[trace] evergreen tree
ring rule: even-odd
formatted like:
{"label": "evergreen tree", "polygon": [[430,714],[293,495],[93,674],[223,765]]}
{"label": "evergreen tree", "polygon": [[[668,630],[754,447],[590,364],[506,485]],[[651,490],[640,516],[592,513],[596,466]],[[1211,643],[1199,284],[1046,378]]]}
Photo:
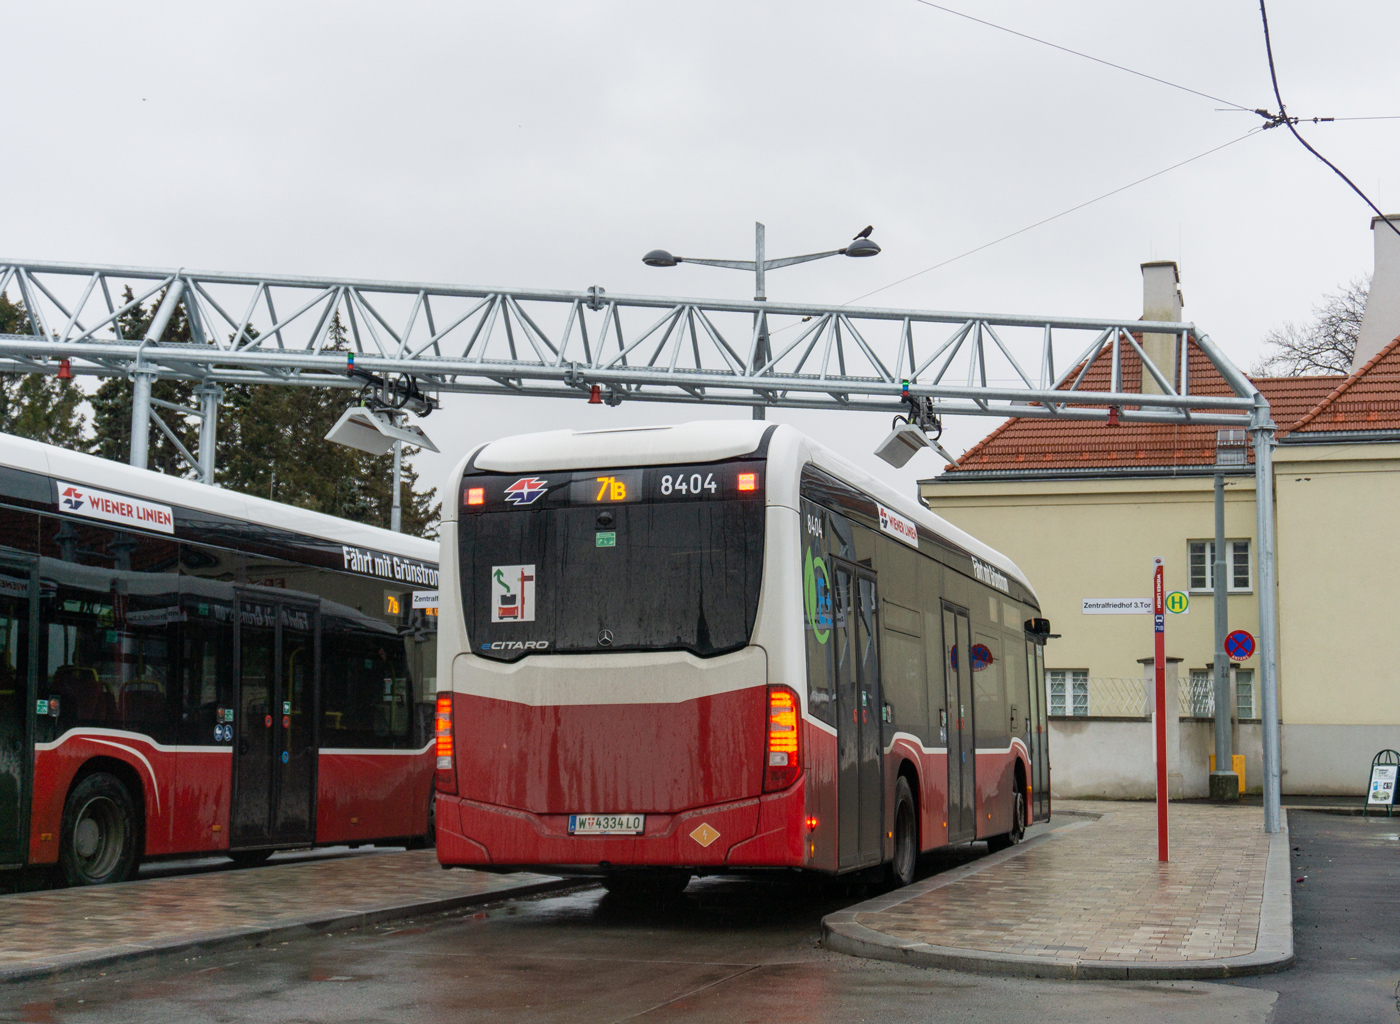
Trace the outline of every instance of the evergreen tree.
{"label": "evergreen tree", "polygon": [[[0,432],[52,444],[82,450],[84,438],[84,424],[80,408],[86,396],[72,381],[60,381],[45,374],[29,373],[0,373]],[[30,334],[28,314],[23,304],[11,302],[4,293],[0,293],[0,334]]]}
{"label": "evergreen tree", "polygon": [[[89,401],[93,410],[94,439],[91,450],[95,454],[114,461],[127,462],[130,454],[133,382],[125,378],[109,378],[100,385]],[[193,471],[164,433],[153,423],[149,432],[148,468],[175,476],[190,476]],[[148,306],[135,306],[118,320],[122,334],[126,339],[140,339],[148,328],[163,297],[163,293]],[[186,406],[194,403],[194,385],[191,381],[161,379],[153,383],[151,397]],[[162,341],[169,343],[190,343],[192,337],[183,302],[177,307],[162,336]],[[182,416],[171,414],[167,411],[161,418],[192,453],[197,443],[198,430]],[[134,297],[129,285],[123,296],[123,304],[129,303]],[[158,406],[152,411],[162,414]]]}

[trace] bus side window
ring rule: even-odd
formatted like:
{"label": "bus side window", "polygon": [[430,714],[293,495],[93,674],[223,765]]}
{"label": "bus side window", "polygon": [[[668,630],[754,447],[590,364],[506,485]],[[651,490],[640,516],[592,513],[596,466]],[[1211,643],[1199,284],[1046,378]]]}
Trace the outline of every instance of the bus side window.
{"label": "bus side window", "polygon": [[321,747],[379,749],[408,746],[410,738],[411,696],[402,642],[394,629],[365,618],[359,621],[324,615],[322,643],[322,716]]}
{"label": "bus side window", "polygon": [[41,699],[59,699],[58,733],[74,726],[95,726],[135,731],[163,744],[175,742],[181,695],[171,673],[179,620],[178,545],[173,541],[45,516],[40,533],[43,598],[41,602],[40,677]]}

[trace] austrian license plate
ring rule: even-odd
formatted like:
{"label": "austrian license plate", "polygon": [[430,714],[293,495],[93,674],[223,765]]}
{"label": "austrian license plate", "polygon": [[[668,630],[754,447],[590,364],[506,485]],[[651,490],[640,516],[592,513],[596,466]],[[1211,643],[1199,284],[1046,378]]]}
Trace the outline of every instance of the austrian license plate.
{"label": "austrian license plate", "polygon": [[641,834],[644,829],[644,814],[576,814],[569,817],[568,830],[570,834],[585,835],[630,835]]}

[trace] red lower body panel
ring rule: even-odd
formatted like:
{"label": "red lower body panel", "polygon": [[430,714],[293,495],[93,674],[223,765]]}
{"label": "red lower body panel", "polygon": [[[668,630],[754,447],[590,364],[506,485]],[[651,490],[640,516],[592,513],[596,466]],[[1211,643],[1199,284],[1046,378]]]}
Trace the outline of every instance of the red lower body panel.
{"label": "red lower body panel", "polygon": [[318,843],[365,842],[383,838],[420,836],[426,832],[428,805],[432,795],[434,756],[431,750],[409,753],[366,751],[321,753],[318,762],[318,795],[315,836]]}
{"label": "red lower body panel", "polygon": [[439,861],[449,865],[510,865],[597,866],[603,862],[615,866],[743,867],[804,866],[805,784],[801,778],[795,785],[780,793],[686,810],[675,814],[646,814],[644,834],[637,836],[573,836],[568,833],[568,814],[539,814],[485,804],[468,799],[439,794],[437,820]]}
{"label": "red lower body panel", "polygon": [[[144,857],[227,851],[232,785],[232,748],[172,749],[139,734],[110,730],[72,731],[55,743],[36,747],[30,838],[29,863],[48,864],[58,861],[64,805],[77,774],[95,758],[103,759],[109,770],[125,778],[144,818]],[[432,751],[409,754],[369,751],[325,754],[319,756],[316,837],[317,844],[368,841],[424,835],[434,767]]]}

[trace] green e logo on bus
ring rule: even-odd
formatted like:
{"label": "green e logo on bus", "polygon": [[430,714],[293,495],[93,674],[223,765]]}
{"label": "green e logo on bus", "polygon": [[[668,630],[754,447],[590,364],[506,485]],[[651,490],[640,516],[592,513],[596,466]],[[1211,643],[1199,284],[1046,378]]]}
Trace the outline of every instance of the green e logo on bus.
{"label": "green e logo on bus", "polygon": [[819,644],[825,644],[829,639],[832,620],[829,574],[823,559],[814,556],[808,547],[804,568],[804,601],[808,625],[812,630]]}

